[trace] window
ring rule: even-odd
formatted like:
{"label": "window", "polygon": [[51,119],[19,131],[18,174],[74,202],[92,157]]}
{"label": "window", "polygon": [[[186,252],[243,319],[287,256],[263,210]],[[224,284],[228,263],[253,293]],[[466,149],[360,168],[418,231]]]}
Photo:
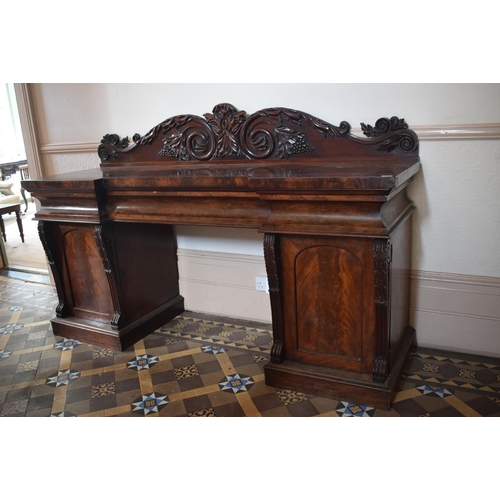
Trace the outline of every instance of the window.
{"label": "window", "polygon": [[14,90],[14,85],[11,83],[4,83],[0,85],[0,163],[9,163],[22,161],[26,161],[26,156],[20,124],[16,98]]}

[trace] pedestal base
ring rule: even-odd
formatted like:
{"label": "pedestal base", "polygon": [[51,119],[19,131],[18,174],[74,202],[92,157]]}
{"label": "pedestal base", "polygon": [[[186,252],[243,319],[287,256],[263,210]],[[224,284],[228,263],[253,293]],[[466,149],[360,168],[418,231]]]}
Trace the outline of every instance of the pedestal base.
{"label": "pedestal base", "polygon": [[87,320],[75,317],[59,318],[51,319],[54,335],[69,338],[119,351],[123,351],[155,330],[159,328],[173,319],[184,311],[184,298],[179,295],[136,321],[120,329],[114,329],[109,325],[94,321]]}
{"label": "pedestal base", "polygon": [[384,410],[390,409],[397,382],[407,354],[414,338],[415,332],[414,328],[408,327],[402,344],[397,356],[393,367],[384,383],[379,383],[366,380],[364,376],[350,372],[290,361],[285,361],[280,364],[271,362],[264,367],[266,384],[272,386],[339,400],[371,406]]}

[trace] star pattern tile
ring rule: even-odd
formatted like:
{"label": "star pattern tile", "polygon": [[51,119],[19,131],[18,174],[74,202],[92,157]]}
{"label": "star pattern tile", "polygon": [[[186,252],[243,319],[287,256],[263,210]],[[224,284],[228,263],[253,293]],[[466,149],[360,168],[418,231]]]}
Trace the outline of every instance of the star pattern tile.
{"label": "star pattern tile", "polygon": [[157,413],[165,406],[169,403],[168,396],[153,392],[154,393],[146,394],[142,395],[131,404],[132,411],[147,415],[151,413]]}
{"label": "star pattern tile", "polygon": [[157,364],[159,360],[157,356],[153,356],[144,354],[134,358],[127,362],[127,368],[139,371],[141,370],[145,370],[149,369],[152,365]]}
{"label": "star pattern tile", "polygon": [[348,417],[481,416],[500,417],[500,359],[464,355],[415,347],[407,356],[391,410],[385,411],[366,406],[356,401],[342,401],[266,386],[264,376],[264,365],[268,362],[273,341],[270,325],[194,313],[185,312],[124,352],[113,351],[71,339],[54,336],[50,322],[58,300],[53,286],[0,278],[0,416],[16,417],[31,416],[77,417],[96,416],[220,417],[269,416],[305,417],[326,416]]}
{"label": "star pattern tile", "polygon": [[248,391],[251,386],[255,383],[252,377],[243,375],[237,373],[235,374],[229,375],[219,382],[219,385],[222,391],[229,391],[235,393]]}

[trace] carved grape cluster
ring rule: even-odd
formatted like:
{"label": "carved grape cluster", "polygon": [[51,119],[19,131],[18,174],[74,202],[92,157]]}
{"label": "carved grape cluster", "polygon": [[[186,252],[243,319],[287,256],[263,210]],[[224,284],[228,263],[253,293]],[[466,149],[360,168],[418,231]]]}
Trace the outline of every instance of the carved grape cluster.
{"label": "carved grape cluster", "polygon": [[338,126],[334,126],[308,114],[285,108],[266,108],[247,117],[245,111],[238,111],[233,105],[225,103],[216,105],[212,112],[205,114],[204,118],[193,115],[180,115],[169,118],[152,129],[142,137],[137,134],[133,135],[133,145],[129,147],[129,138],[120,139],[115,133],[104,136],[98,149],[98,153],[103,162],[111,158],[116,159],[138,146],[150,145],[159,135],[163,135],[161,148],[158,152],[159,156],[176,158],[182,161],[196,160],[203,161],[224,158],[266,159],[272,156],[278,159],[286,159],[293,155],[309,153],[315,150],[314,146],[307,141],[305,130],[313,130],[325,138],[334,137],[345,137],[355,142],[374,145],[376,150],[390,152],[397,148],[404,152],[414,152],[418,146],[418,139],[415,133],[409,129],[405,121],[396,117],[378,119],[374,126],[361,123],[362,130],[367,139],[358,138],[350,134],[350,124],[344,121]]}

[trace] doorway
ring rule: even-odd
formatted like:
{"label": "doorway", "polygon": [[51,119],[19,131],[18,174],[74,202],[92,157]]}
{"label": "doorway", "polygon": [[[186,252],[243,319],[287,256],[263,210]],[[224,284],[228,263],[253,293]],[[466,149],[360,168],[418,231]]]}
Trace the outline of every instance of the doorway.
{"label": "doorway", "polygon": [[24,141],[21,129],[14,84],[10,83],[1,83],[0,91],[0,202],[14,207],[19,203],[22,227],[24,235],[24,243],[22,240],[15,211],[2,215],[6,235],[0,235],[0,250],[3,266],[1,270],[1,274],[27,281],[50,282],[48,267],[44,251],[38,235],[37,222],[32,219],[37,209],[30,193],[21,191],[21,180],[29,175],[23,165],[27,165]]}

